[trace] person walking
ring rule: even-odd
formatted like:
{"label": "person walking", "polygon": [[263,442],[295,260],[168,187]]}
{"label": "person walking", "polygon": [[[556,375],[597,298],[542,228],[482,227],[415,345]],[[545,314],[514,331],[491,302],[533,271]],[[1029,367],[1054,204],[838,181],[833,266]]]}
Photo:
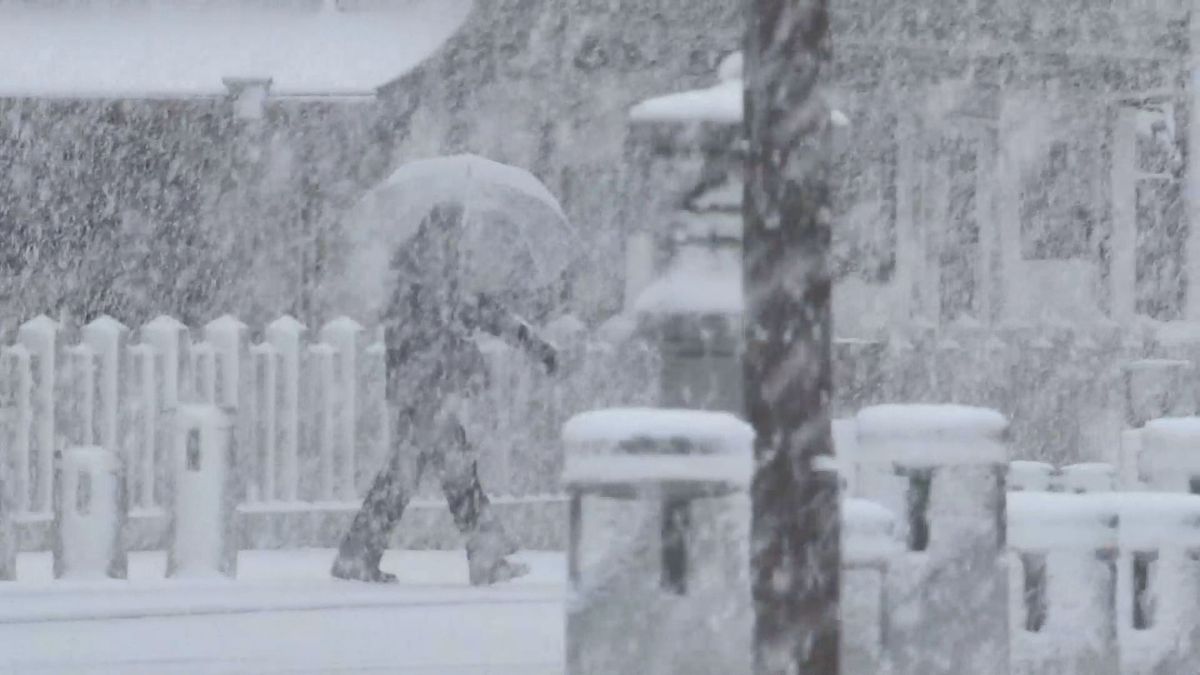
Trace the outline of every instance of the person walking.
{"label": "person walking", "polygon": [[458,242],[463,239],[466,212],[460,201],[435,204],[416,232],[393,253],[390,266],[396,282],[382,315],[385,337],[387,398],[395,440],[387,465],[380,471],[341,543],[331,573],[336,578],[374,582],[394,582],[396,577],[379,569],[390,536],[424,475],[431,470],[437,473],[456,526],[465,537],[470,582],[474,585],[494,584],[527,574],[528,566],[507,559],[519,549],[497,518],[479,479],[475,447],[464,426],[467,403],[487,385],[487,366],[474,338],[481,331],[497,336],[531,356],[551,375],[557,368],[557,349],[508,307],[516,288],[498,288],[482,293],[463,281],[470,265],[484,262],[468,260]]}

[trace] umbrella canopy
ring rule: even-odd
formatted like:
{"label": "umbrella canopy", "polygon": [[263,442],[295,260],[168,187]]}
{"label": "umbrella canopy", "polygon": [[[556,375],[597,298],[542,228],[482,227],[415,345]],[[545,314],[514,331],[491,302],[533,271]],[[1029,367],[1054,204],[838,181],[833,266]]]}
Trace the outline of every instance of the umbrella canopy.
{"label": "umbrella canopy", "polygon": [[461,222],[442,226],[441,235],[453,241],[461,262],[446,271],[464,291],[489,293],[508,298],[533,298],[558,285],[578,252],[577,237],[557,200],[533,175],[522,169],[470,154],[419,160],[403,166],[359,201],[349,219],[351,249],[349,260],[350,281],[364,313],[377,314],[398,282],[392,263],[400,251],[421,229],[437,206],[461,205]]}

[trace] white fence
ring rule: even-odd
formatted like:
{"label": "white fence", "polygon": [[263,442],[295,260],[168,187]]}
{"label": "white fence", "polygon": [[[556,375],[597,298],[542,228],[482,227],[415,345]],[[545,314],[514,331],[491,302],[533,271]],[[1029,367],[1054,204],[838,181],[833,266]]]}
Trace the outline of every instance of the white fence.
{"label": "white fence", "polygon": [[[244,491],[242,513],[353,512],[390,449],[385,394],[384,350],[377,333],[341,316],[312,331],[288,315],[265,326],[256,341],[245,323],[226,315],[196,330],[163,315],[134,330],[105,315],[73,331],[42,315],[19,326],[12,343],[0,350],[0,456],[12,479],[0,482],[18,525],[51,520],[55,453],[69,446],[100,446],[116,452],[124,461],[132,518],[163,518],[164,464],[170,448],[172,419],[183,403],[207,403],[221,406],[234,417],[238,467]],[[482,343],[491,368],[492,389],[473,406],[470,431],[479,444],[484,487],[501,502],[534,502],[557,499],[560,458],[556,428],[574,412],[618,401],[624,403],[651,400],[657,378],[648,364],[649,352],[633,343],[592,338],[578,321],[565,317],[546,328],[562,350],[562,375],[549,378],[520,354],[494,340]]]}

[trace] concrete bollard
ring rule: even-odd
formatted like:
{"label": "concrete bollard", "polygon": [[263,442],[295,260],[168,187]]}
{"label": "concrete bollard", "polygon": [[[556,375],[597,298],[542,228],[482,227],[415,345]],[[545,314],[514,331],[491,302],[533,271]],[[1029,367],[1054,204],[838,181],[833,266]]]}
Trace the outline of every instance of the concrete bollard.
{"label": "concrete bollard", "polygon": [[1196,452],[1200,445],[1200,417],[1181,417],[1156,419],[1147,423],[1140,433],[1141,447],[1140,462],[1150,490],[1158,492],[1171,492],[1200,494],[1200,453]]}
{"label": "concrete bollard", "polygon": [[1104,463],[1081,463],[1063,467],[1061,471],[1061,488],[1063,492],[1078,494],[1111,492],[1116,489],[1116,470],[1112,465]]}
{"label": "concrete bollard", "polygon": [[1120,513],[1120,554],[1117,592],[1118,638],[1121,645],[1121,672],[1154,675],[1192,675],[1200,663],[1200,557],[1200,496],[1144,493],[1112,494]]}
{"label": "concrete bollard", "polygon": [[887,579],[889,561],[903,550],[896,532],[895,515],[876,503],[859,499],[846,499],[843,504],[842,518],[841,641],[841,674],[846,675],[876,675],[883,672],[887,633],[886,629],[888,612]]}
{"label": "concrete bollard", "polygon": [[1011,626],[1012,672],[1016,675],[1042,675],[1049,672],[1065,675],[1118,675],[1120,662],[1116,633],[1116,561],[1118,541],[1118,510],[1108,495],[1028,493],[1009,493],[1008,508],[1008,538],[1013,555],[1011,603],[1015,610]]}
{"label": "concrete bollard", "polygon": [[1004,553],[1007,420],[996,411],[962,406],[916,405],[890,405],[866,408],[857,415],[859,480],[858,496],[873,500],[901,515],[901,532],[907,542],[906,551],[892,562],[888,577],[889,614],[887,658],[895,675],[959,672],[977,675],[1008,675],[1008,581]]}
{"label": "concrete bollard", "polygon": [[171,466],[173,500],[170,507],[170,545],[167,567],[168,577],[191,576],[236,576],[237,552],[236,501],[233,430],[232,420],[215,405],[186,405],[180,407],[177,417]]}
{"label": "concrete bollard", "polygon": [[1007,486],[1008,491],[1025,492],[1047,492],[1054,491],[1057,486],[1058,471],[1053,465],[1043,462],[1020,460],[1009,463]]}
{"label": "concrete bollard", "polygon": [[55,526],[53,569],[56,578],[125,578],[127,573],[127,556],[122,535],[127,515],[127,503],[123,468],[116,454],[98,446],[78,446],[66,449],[58,460],[56,473]]}
{"label": "concrete bollard", "polygon": [[570,420],[563,430],[567,451],[564,480],[570,499],[570,537],[568,564],[571,593],[567,613],[567,674],[596,675],[614,673],[714,675],[747,675],[750,671],[752,614],[748,568],[749,504],[746,492],[752,471],[752,429],[730,414],[680,410],[622,409],[587,412]]}

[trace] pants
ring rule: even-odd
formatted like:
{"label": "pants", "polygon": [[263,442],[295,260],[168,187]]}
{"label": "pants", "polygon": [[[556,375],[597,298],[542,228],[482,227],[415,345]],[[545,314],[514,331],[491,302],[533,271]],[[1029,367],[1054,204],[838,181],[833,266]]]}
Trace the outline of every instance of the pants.
{"label": "pants", "polygon": [[340,547],[339,557],[356,558],[377,568],[391,534],[427,469],[436,469],[456,526],[464,534],[469,536],[478,530],[489,513],[489,502],[479,481],[475,455],[454,405],[450,404],[437,411],[412,411],[398,415],[397,432],[400,438],[387,464],[377,476]]}

